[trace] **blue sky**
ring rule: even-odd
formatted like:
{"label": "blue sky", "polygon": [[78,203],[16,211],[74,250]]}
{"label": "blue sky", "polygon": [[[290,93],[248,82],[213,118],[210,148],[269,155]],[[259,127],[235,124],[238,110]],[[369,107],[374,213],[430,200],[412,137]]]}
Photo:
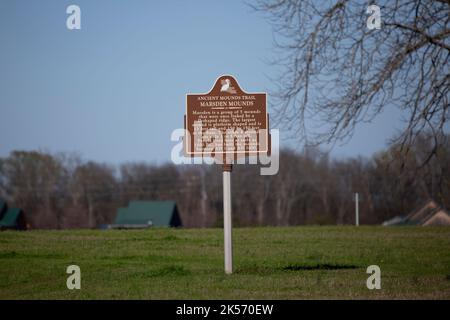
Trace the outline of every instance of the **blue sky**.
{"label": "blue sky", "polygon": [[[128,161],[144,161],[160,163],[170,160],[170,152],[175,143],[169,140],[172,130],[182,127],[185,108],[185,93],[207,92],[220,74],[233,74],[246,91],[269,91],[274,88],[269,79],[280,71],[266,62],[274,56],[272,29],[265,18],[240,1],[135,1],[101,0],[43,1],[1,0],[0,7],[0,156],[7,156],[11,150],[29,150],[42,149],[52,152],[77,152],[87,159],[116,164]],[[397,110],[387,110],[374,123],[359,125],[350,143],[333,149],[332,155],[339,157],[362,155],[368,156],[384,147],[388,138],[401,128],[400,115]],[[66,27],[66,7],[75,3],[81,7],[81,30],[70,31]],[[292,142],[284,141],[281,128],[281,146],[293,146]]]}

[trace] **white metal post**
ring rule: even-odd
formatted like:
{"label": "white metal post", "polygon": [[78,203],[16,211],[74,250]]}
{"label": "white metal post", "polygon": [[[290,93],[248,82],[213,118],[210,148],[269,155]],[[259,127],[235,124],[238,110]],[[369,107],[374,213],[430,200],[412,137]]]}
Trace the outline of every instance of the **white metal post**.
{"label": "white metal post", "polygon": [[355,193],[355,220],[356,226],[359,226],[359,194],[357,193]]}
{"label": "white metal post", "polygon": [[225,266],[225,274],[231,274],[233,269],[232,266],[232,229],[231,206],[231,165],[229,166],[224,165],[223,174],[223,193],[224,215],[224,244]]}

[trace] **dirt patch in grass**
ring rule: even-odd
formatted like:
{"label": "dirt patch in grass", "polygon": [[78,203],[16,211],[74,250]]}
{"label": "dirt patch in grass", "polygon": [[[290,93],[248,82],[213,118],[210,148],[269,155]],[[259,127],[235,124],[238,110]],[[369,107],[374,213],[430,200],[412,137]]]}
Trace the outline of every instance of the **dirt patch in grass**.
{"label": "dirt patch in grass", "polygon": [[262,265],[246,265],[248,266],[244,266],[238,267],[235,271],[235,273],[242,274],[255,274],[262,275],[271,274],[277,271],[277,269],[275,268]]}
{"label": "dirt patch in grass", "polygon": [[167,235],[169,236],[166,236],[160,239],[162,240],[171,241],[175,241],[182,240],[182,239],[176,236],[172,235]]}
{"label": "dirt patch in grass", "polygon": [[171,266],[166,266],[155,270],[148,273],[148,276],[152,277],[171,276],[186,276],[191,274],[191,272],[182,266],[176,265],[169,265]]}

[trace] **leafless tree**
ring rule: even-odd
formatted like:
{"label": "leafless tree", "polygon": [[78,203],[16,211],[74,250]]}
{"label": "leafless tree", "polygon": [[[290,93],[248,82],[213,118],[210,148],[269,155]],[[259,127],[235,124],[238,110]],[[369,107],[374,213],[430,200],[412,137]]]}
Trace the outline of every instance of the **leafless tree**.
{"label": "leafless tree", "polygon": [[[71,190],[74,208],[83,207],[87,215],[87,227],[94,228],[99,224],[109,222],[115,213],[114,202],[116,194],[115,190],[117,189],[116,182],[114,175],[114,168],[107,165],[93,162],[87,162],[79,165],[73,173],[71,181]],[[79,220],[83,218],[79,212]]]}
{"label": "leafless tree", "polygon": [[[339,159],[331,159],[317,148],[305,148],[302,152],[285,149],[280,152],[280,174],[273,176],[259,176],[259,167],[234,165],[232,178],[233,222],[235,226],[319,224],[353,224],[355,220],[352,194],[357,191],[363,200],[360,204],[360,223],[365,224],[380,223],[397,215],[405,215],[429,198],[433,199],[446,208],[450,208],[450,141],[449,136],[439,138],[442,146],[420,171],[412,170],[425,161],[435,138],[433,132],[419,134],[406,157],[401,155],[401,144],[395,144],[369,158],[362,157]],[[128,163],[121,166],[119,175],[116,167],[90,161],[86,162],[79,157],[68,154],[53,154],[31,151],[13,151],[8,157],[0,158],[0,198],[7,201],[9,206],[22,208],[32,228],[95,228],[102,224],[113,223],[119,207],[127,206],[131,200],[176,200],[185,227],[209,227],[221,225],[223,208],[221,166],[175,166],[171,164],[155,165],[143,163]]]}
{"label": "leafless tree", "polygon": [[[253,7],[268,14],[275,30],[275,42],[279,53],[275,62],[282,65],[282,74],[276,81],[276,119],[279,125],[289,129],[293,137],[299,138],[303,143],[315,145],[322,144],[344,143],[350,139],[358,122],[370,122],[385,109],[396,107],[402,109],[407,116],[404,129],[393,139],[393,143],[400,143],[403,154],[407,154],[420,133],[426,131],[432,132],[436,137],[442,134],[450,115],[450,1],[414,0],[380,0],[373,2],[338,0],[315,1],[311,0],[260,0]],[[381,7],[381,28],[370,30],[366,24],[369,15],[366,10],[371,3]],[[427,162],[435,154],[439,145],[437,137],[428,153]]]}
{"label": "leafless tree", "polygon": [[35,225],[44,228],[57,228],[61,227],[64,214],[63,207],[66,194],[64,188],[66,180],[66,172],[64,167],[59,160],[46,152],[38,151],[15,151],[7,158],[2,160],[2,165],[0,169],[0,181],[4,182],[0,185],[2,197],[25,210],[30,221]]}

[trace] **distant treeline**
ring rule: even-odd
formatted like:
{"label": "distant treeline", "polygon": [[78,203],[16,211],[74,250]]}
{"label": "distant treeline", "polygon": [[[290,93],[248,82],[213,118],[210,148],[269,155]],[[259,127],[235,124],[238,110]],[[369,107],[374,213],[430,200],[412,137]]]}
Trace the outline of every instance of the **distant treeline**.
{"label": "distant treeline", "polygon": [[[358,192],[362,201],[360,205],[360,223],[365,224],[376,224],[394,216],[408,213],[423,201],[433,198],[446,208],[450,207],[450,147],[447,136],[439,149],[433,151],[433,141],[424,135],[406,152],[399,146],[393,146],[369,158],[332,159],[317,149],[305,149],[302,153],[283,149],[280,155],[280,170],[276,176],[261,176],[257,165],[235,165],[232,174],[232,188],[233,218],[235,226],[321,224],[354,224],[353,192]],[[22,208],[32,228],[94,228],[102,224],[114,222],[117,207],[126,206],[130,200],[173,200],[177,202],[183,223],[186,227],[220,226],[222,222],[222,186],[221,165],[191,165],[177,166],[170,164],[158,166],[145,163],[127,163],[117,167],[100,163],[83,161],[79,156],[68,154],[51,154],[40,151],[15,151],[5,158],[0,158],[0,196],[10,204]]]}

